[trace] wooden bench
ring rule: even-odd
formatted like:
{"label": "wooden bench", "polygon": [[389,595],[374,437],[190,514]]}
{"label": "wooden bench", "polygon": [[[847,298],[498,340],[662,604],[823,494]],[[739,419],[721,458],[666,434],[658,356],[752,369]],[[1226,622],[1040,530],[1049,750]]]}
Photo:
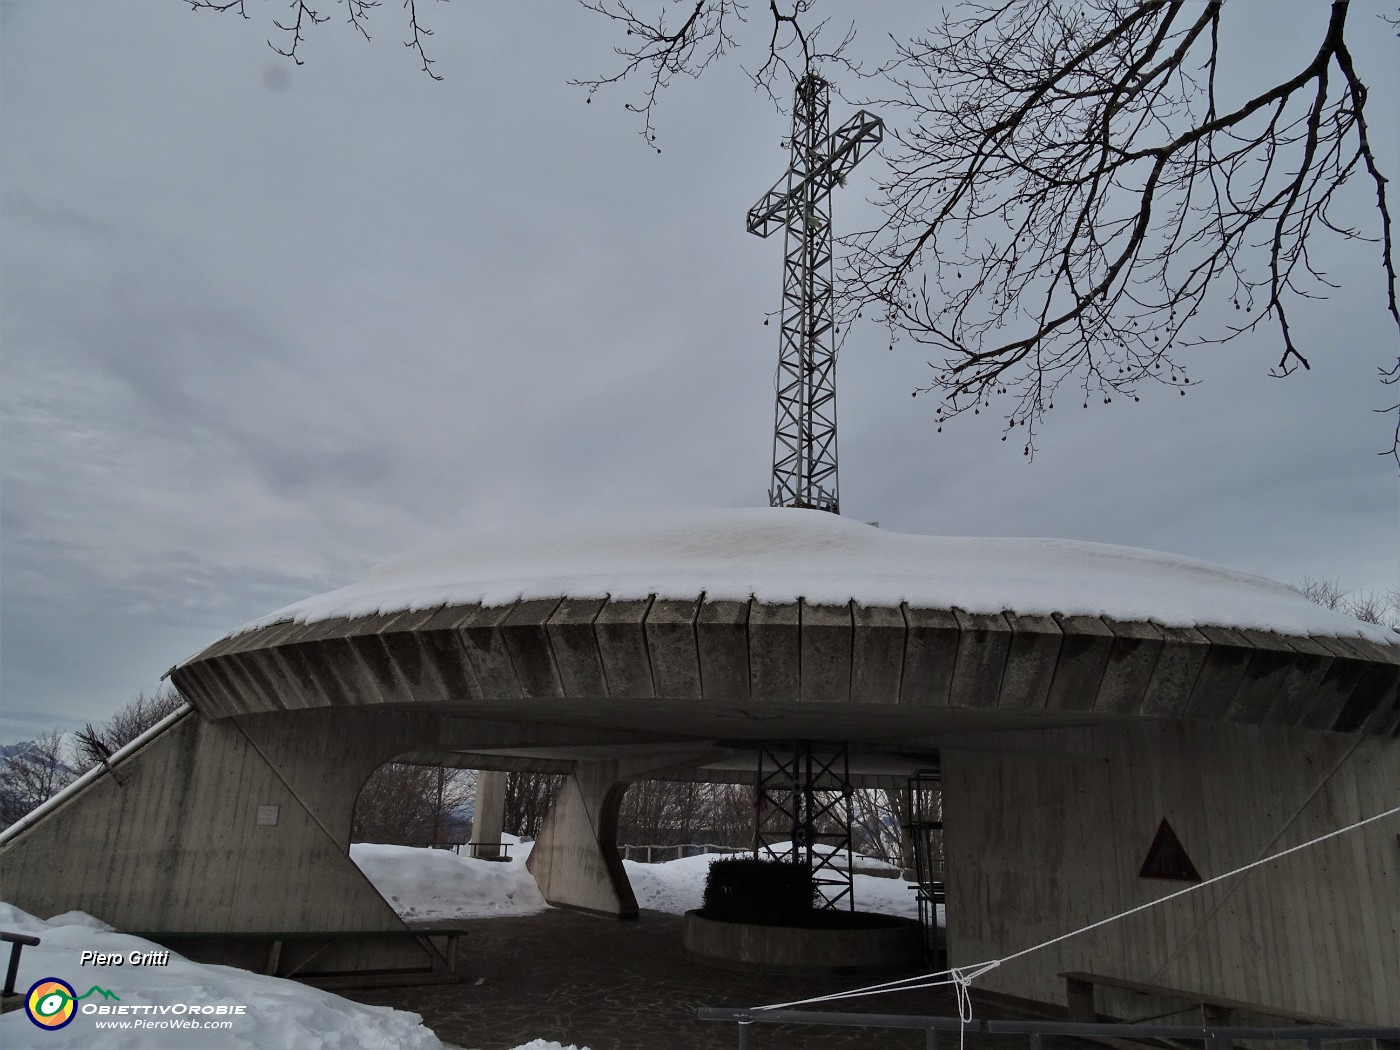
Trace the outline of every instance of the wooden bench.
{"label": "wooden bench", "polygon": [[[1099,986],[1116,988],[1140,994],[1182,1000],[1199,1007],[1203,1024],[1209,1026],[1228,1027],[1237,1012],[1255,1013],[1306,1025],[1342,1026],[1352,1022],[1276,1007],[1267,1007],[1226,997],[1188,991],[1132,980],[1083,972],[1064,972],[1059,975],[1065,979],[1069,1022],[1094,1022],[1100,1020],[1095,1007],[1094,987]],[[1158,1017],[1135,1019],[1144,1022]]]}

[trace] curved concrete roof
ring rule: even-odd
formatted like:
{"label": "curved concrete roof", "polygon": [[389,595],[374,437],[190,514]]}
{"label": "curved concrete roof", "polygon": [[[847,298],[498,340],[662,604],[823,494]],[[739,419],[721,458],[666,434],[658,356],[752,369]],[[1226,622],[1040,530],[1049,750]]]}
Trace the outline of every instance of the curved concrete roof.
{"label": "curved concrete roof", "polygon": [[430,705],[441,713],[725,739],[791,736],[895,742],[949,731],[1141,717],[1239,721],[1347,732],[1400,733],[1400,647],[1393,634],[1316,607],[1291,588],[1196,561],[1125,548],[1050,540],[943,539],[890,533],[818,512],[761,510],[571,524],[478,534],[384,563],[359,584],[300,603],[227,637],[172,672],[180,690],[208,716],[359,704]]}
{"label": "curved concrete roof", "polygon": [[251,623],[244,630],[289,620],[300,622],[475,604],[496,606],[540,598],[689,599],[702,594],[710,601],[829,604],[955,608],[987,614],[1102,616],[1182,627],[1214,626],[1306,635],[1356,636],[1383,644],[1400,644],[1400,633],[1319,607],[1285,584],[1193,559],[1149,550],[1055,539],[944,537],[895,533],[820,511],[764,508],[560,520],[462,534],[386,561],[355,584],[296,603]]}

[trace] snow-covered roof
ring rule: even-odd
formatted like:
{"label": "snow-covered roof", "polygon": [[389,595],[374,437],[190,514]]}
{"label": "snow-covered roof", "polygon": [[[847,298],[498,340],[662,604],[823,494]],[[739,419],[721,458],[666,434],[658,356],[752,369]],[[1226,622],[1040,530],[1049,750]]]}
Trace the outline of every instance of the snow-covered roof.
{"label": "snow-covered roof", "polygon": [[1383,644],[1400,645],[1400,633],[1319,607],[1290,586],[1194,559],[1141,549],[1057,539],[944,537],[897,533],[816,510],[757,508],[560,520],[461,534],[383,562],[357,583],[296,603],[245,626],[242,631],[290,619],[300,622],[474,603],[495,606],[532,598],[691,599],[822,603],[957,608],[976,613],[1092,615],[1178,626],[1238,627],[1296,635],[1362,636]]}

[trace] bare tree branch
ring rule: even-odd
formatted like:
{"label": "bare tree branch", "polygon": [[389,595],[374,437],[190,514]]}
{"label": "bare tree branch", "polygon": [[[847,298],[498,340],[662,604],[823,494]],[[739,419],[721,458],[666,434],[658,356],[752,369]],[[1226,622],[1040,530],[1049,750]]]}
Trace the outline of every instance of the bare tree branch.
{"label": "bare tree branch", "polygon": [[[290,59],[298,65],[304,64],[300,49],[308,31],[329,21],[331,16],[314,7],[305,0],[276,0],[286,6],[290,14],[271,19],[279,42],[269,38],[268,44],[277,54]],[[403,44],[415,52],[421,64],[421,70],[435,80],[443,80],[442,76],[433,71],[434,60],[429,58],[425,49],[425,39],[434,34],[418,20],[418,0],[403,0],[409,37]],[[368,24],[373,10],[381,6],[381,0],[325,0],[345,8],[347,24],[367,42],[371,40]],[[250,0],[183,0],[192,10],[219,12],[236,11],[243,19],[251,19],[246,6]]]}
{"label": "bare tree branch", "polygon": [[1295,586],[1304,597],[1325,608],[1339,612],[1365,622],[1390,627],[1400,632],[1400,587],[1393,587],[1382,593],[1378,591],[1360,592],[1345,591],[1336,580],[1321,580],[1306,576]]}
{"label": "bare tree branch", "polygon": [[166,688],[149,695],[141,692],[97,727],[90,723],[75,735],[76,771],[83,772],[95,765],[104,763],[112,754],[182,706],[185,701],[174,688]]}
{"label": "bare tree branch", "polygon": [[[995,3],[965,2],[933,34],[898,45],[898,58],[883,70],[893,93],[876,103],[907,118],[886,143],[891,172],[880,188],[881,225],[843,239],[849,253],[845,287],[848,314],[875,307],[894,339],[905,337],[932,350],[934,378],[918,391],[940,394],[939,423],[969,411],[979,414],[1008,394],[1004,440],[1020,426],[1024,455],[1034,454],[1037,427],[1068,380],[1083,404],[1120,395],[1138,400],[1144,384],[1161,383],[1184,391],[1191,381],[1177,355],[1182,347],[1228,342],[1269,322],[1282,340],[1277,376],[1311,364],[1291,325],[1293,307],[1335,287],[1309,251],[1324,230],[1347,240],[1363,234],[1333,217],[1339,191],[1359,169],[1374,188],[1387,309],[1399,329],[1391,216],[1367,125],[1367,95],[1346,42],[1348,0],[1333,0],[1321,42],[1304,67],[1223,110],[1218,89],[1222,0],[1093,0],[1001,0]],[[1221,292],[1244,318],[1211,331],[1202,312]]]}
{"label": "bare tree branch", "polygon": [[474,771],[390,762],[380,767],[365,781],[356,800],[352,822],[351,841],[418,844],[455,842],[465,838],[465,829],[458,814],[473,797],[476,782]]}
{"label": "bare tree branch", "polygon": [[[685,18],[679,22],[667,18],[667,6],[657,6],[652,14],[641,15],[629,0],[580,0],[583,6],[623,27],[627,41],[614,48],[622,67],[613,74],[597,78],[572,80],[568,83],[588,89],[588,102],[601,87],[620,84],[633,77],[645,83],[640,101],[625,103],[627,110],[643,116],[642,137],[658,152],[653,117],[659,94],[680,74],[694,79],[738,45],[735,28],[746,23],[748,4],[741,0],[685,0]],[[828,21],[805,23],[814,0],[768,0],[767,9],[771,24],[763,63],[755,70],[746,72],[755,85],[779,106],[781,80],[794,83],[806,72],[824,66],[840,66],[857,73],[859,69],[844,56],[856,33],[850,25],[841,39],[829,49],[821,41]]]}

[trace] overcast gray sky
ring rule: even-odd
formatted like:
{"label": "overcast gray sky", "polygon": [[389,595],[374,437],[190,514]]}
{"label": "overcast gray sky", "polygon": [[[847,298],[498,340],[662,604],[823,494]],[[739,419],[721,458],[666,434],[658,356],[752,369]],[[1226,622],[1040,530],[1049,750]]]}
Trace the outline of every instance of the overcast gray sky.
{"label": "overcast gray sky", "polygon": [[[265,43],[276,6],[249,0],[255,21],[191,12],[174,0],[0,0],[3,227],[3,530],[0,534],[0,740],[101,718],[227,630],[286,603],[355,580],[375,561],[454,530],[559,514],[764,505],[768,486],[777,330],[761,323],[778,301],[781,245],[745,234],[744,212],[784,169],[786,120],[746,82],[739,64],[761,60],[755,43],[699,81],[679,80],[661,100],[658,156],[642,145],[627,89],[586,97],[566,80],[611,71],[614,28],[566,0],[426,5],[440,84],[417,72],[396,3],[376,10],[372,45],[336,22],[309,35],[302,68],[276,57]],[[927,371],[916,349],[889,349],[877,327],[851,334],[838,369],[842,510],[909,533],[1063,537],[1169,550],[1291,582],[1309,574],[1361,590],[1396,585],[1398,512],[1394,462],[1380,456],[1394,419],[1372,412],[1396,399],[1375,377],[1397,355],[1374,244],[1327,247],[1338,294],[1298,314],[1295,328],[1315,367],[1284,381],[1265,375],[1280,353],[1272,333],[1187,358],[1197,390],[1052,416],[1031,464],[989,418],[963,419],[936,436],[932,400],[908,397]],[[1397,41],[1361,3],[1354,47],[1372,90],[1374,144],[1390,177],[1399,175]],[[1238,73],[1264,75],[1295,46],[1315,45],[1322,3],[1255,4]],[[838,18],[857,16],[865,49],[922,26],[928,4],[827,3]],[[868,160],[836,195],[837,231],[861,224],[877,159]]]}

